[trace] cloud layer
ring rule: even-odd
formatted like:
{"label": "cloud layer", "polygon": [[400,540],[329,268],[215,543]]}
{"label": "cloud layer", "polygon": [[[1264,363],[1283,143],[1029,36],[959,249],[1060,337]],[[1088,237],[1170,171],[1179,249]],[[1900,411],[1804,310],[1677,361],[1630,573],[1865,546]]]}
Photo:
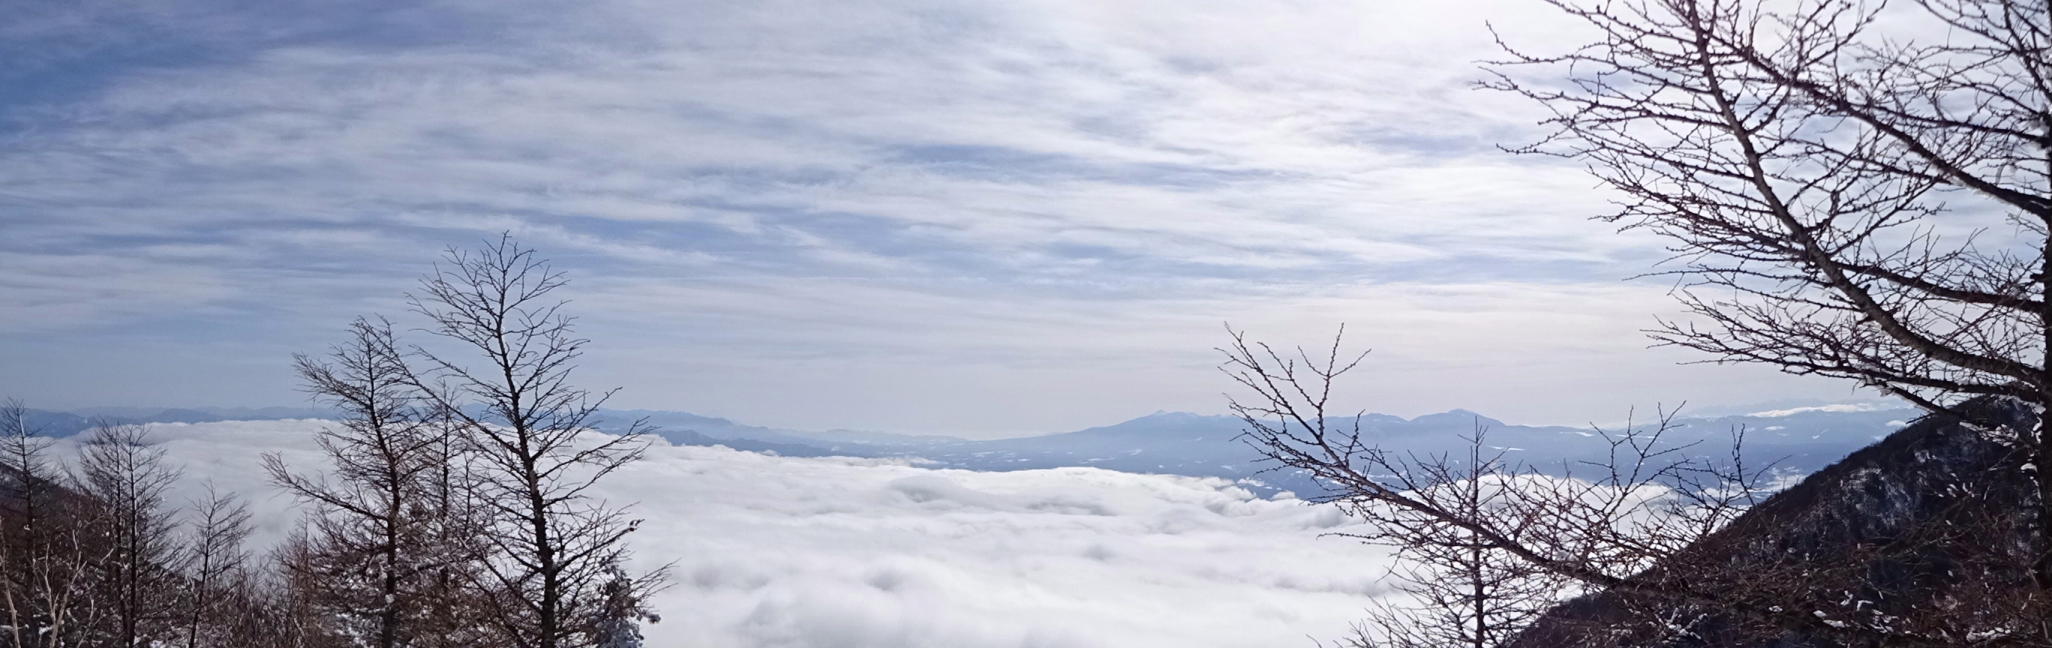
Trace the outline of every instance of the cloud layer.
{"label": "cloud layer", "polygon": [[[0,347],[0,389],[56,408],[106,403],[260,405],[290,402],[287,354],[321,347],[350,315],[390,311],[440,247],[511,230],[571,270],[599,383],[632,385],[621,404],[696,410],[770,424],[977,434],[1067,430],[1160,408],[1217,410],[1210,352],[1228,319],[1274,339],[1309,342],[1347,320],[1393,357],[1377,408],[1417,413],[1467,405],[1526,420],[1571,422],[1612,416],[1634,402],[1699,398],[1705,382],[1745,399],[1787,395],[1787,382],[1666,366],[1679,356],[1642,354],[1636,330],[1667,305],[1658,285],[1617,286],[1659,256],[1658,247],[1585,219],[1608,208],[1576,167],[1504,155],[1494,146],[1531,136],[1532,107],[1466,88],[1492,50],[1485,20],[1530,44],[1568,37],[1537,3],[1490,0],[1439,3],[935,2],[591,3],[441,1],[272,11],[190,0],[150,11],[91,3],[48,4],[0,28],[0,85],[27,89],[0,100],[0,333],[28,343]],[[1498,388],[1486,365],[1547,379]]]}
{"label": "cloud layer", "polygon": [[[1318,535],[1350,528],[1333,509],[1258,498],[1223,481],[1077,468],[997,473],[929,469],[888,461],[782,458],[713,448],[660,446],[601,486],[605,498],[636,502],[636,514],[647,520],[633,539],[638,559],[648,566],[674,560],[675,584],[654,601],[664,620],[647,628],[650,646],[876,648],[1000,648],[1165,647],[1285,645],[1341,635],[1371,597],[1383,595],[1384,551]],[[310,439],[316,420],[154,425],[151,433],[192,478],[181,486],[196,492],[199,477],[252,498],[261,525],[254,542],[276,542],[295,520],[291,501],[261,480],[255,449],[278,452],[296,466],[319,467],[320,459]]]}

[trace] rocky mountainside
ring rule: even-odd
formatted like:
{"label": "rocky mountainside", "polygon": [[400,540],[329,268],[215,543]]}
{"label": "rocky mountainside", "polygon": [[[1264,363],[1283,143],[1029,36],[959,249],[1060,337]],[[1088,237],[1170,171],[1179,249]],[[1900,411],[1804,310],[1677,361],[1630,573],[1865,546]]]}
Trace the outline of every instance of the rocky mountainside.
{"label": "rocky mountainside", "polygon": [[[2025,606],[2031,538],[2027,525],[2033,486],[2022,453],[2004,440],[2007,431],[1935,416],[1913,424],[1774,495],[1700,543],[1637,576],[1641,582],[1721,594],[1757,610],[1796,611],[1800,622],[1775,621],[1689,600],[1608,592],[1571,601],[1551,611],[1512,644],[1521,648],[1555,648],[1579,646],[1790,648],[1847,645],[1837,628],[1880,628],[1958,639],[2004,625],[2005,615],[2030,614]],[[1972,416],[2009,426],[2029,425],[2034,414],[2013,406],[1984,402],[1971,405]]]}

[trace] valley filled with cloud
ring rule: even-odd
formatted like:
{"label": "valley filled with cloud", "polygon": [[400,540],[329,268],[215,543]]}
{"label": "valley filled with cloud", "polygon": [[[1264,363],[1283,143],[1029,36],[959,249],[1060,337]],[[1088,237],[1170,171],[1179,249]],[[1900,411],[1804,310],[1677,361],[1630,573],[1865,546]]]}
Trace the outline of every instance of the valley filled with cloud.
{"label": "valley filled with cloud", "polygon": [[[1323,534],[1348,531],[1350,522],[1333,507],[1313,507],[1293,498],[1265,499],[1224,480],[1075,468],[997,472],[931,469],[904,460],[782,457],[711,447],[673,447],[658,441],[645,458],[600,483],[598,495],[616,503],[635,502],[631,516],[645,520],[630,538],[640,568],[672,561],[673,583],[651,601],[663,621],[644,627],[651,646],[1077,648],[1081,647],[1311,645],[1311,639],[1342,636],[1372,598],[1387,594],[1381,580],[1390,562],[1386,550]],[[290,497],[270,484],[260,467],[260,453],[276,452],[290,464],[312,470],[325,466],[311,436],[325,421],[283,420],[151,425],[150,435],[189,476],[168,499],[175,506],[198,496],[203,480],[248,497],[258,524],[251,546],[261,548],[286,538],[300,517]],[[79,438],[61,440],[58,455],[72,455]]]}
{"label": "valley filled with cloud", "polygon": [[1360,1],[824,0],[355,0],[345,3],[79,1],[14,5],[0,24],[0,365],[0,646],[48,648],[942,648],[1936,646],[2052,648],[2052,66],[2052,5],[2043,0],[1856,2],[1529,0]]}

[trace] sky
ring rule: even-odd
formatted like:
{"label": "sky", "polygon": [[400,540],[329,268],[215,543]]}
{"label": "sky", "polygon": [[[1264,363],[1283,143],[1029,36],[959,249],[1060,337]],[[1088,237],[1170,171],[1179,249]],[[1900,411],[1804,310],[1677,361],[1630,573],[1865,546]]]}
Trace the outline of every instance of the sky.
{"label": "sky", "polygon": [[1849,384],[1785,377],[1763,368],[1680,365],[1704,357],[1649,346],[1641,330],[1675,309],[1664,280],[1631,280],[1664,257],[1661,242],[1595,220],[1609,199],[1575,164],[1501,152],[1538,135],[1534,105],[1469,87],[1494,51],[1489,25],[1521,45],[1569,44],[1575,34],[1539,3],[1524,0],[1203,2],[1073,0],[810,2],[485,1],[260,3],[30,3],[0,25],[0,392],[41,407],[302,405],[289,357],[336,342],[351,317],[377,313],[411,327],[402,298],[442,250],[510,233],[566,271],[581,333],[593,341],[578,380],[593,389],[621,386],[615,406],[690,411],[764,425],[990,436],[1061,432],[1164,410],[1222,412],[1230,383],[1216,371],[1226,323],[1272,343],[1322,345],[1340,323],[1371,358],[1340,395],[1350,407],[1410,416],[1462,407],[1521,424],[1613,421],[1635,406],[1843,401]]}
{"label": "sky", "polygon": [[[1006,472],[941,471],[892,460],[787,458],[712,447],[672,447],[659,441],[646,456],[599,482],[593,495],[630,509],[642,522],[628,538],[637,571],[670,564],[670,585],[649,600],[662,622],[642,627],[650,646],[725,648],[1073,648],[1307,645],[1341,638],[1375,598],[1396,596],[1384,578],[1393,562],[1390,550],[1321,534],[1364,530],[1335,507],[1258,497],[1223,480],[1076,468]],[[203,497],[207,485],[242,498],[253,512],[249,548],[260,556],[292,532],[300,518],[294,499],[267,480],[252,447],[262,447],[297,469],[317,473],[328,463],[311,434],[325,422],[295,420],[151,425],[148,433],[168,465],[185,471],[165,500],[174,509]],[[73,461],[80,438],[59,439],[54,456]]]}

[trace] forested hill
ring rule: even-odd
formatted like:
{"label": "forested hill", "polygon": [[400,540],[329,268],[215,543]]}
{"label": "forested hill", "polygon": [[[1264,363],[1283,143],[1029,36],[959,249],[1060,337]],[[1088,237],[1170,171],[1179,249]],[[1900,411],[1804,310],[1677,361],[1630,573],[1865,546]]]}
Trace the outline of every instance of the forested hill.
{"label": "forested hill", "polygon": [[[1732,612],[1730,602],[1707,608],[1680,596],[1625,593],[1622,587],[1560,605],[1523,633],[1512,646],[1527,648],[1588,646],[1782,648],[1837,646],[1872,640],[1871,630],[1960,640],[1975,629],[2004,625],[1990,620],[2029,596],[2030,582],[2014,565],[2029,563],[2028,503],[2034,486],[2024,468],[2025,456],[2004,439],[2000,426],[1963,424],[1951,418],[1932,417],[1909,426],[1770,497],[1721,530],[1635,578],[1653,590],[1711,592],[1761,601],[1760,609],[1785,610],[1790,601],[1802,602],[1796,615],[1775,620]],[[1992,424],[2022,425],[2032,414],[2017,406],[1979,403],[1970,411]]]}

